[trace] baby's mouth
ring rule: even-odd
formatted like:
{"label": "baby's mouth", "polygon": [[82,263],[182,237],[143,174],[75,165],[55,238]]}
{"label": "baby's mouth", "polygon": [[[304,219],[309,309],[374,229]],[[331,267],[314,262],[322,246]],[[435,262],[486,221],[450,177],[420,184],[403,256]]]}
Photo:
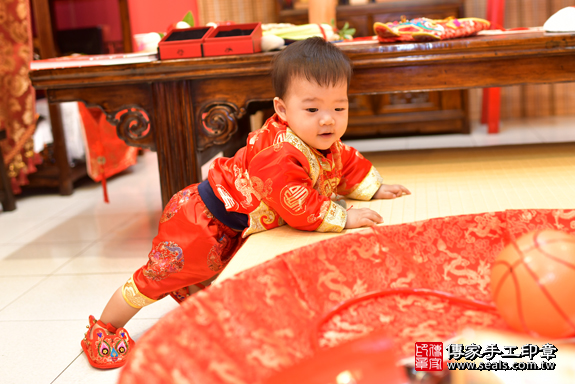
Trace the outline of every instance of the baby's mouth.
{"label": "baby's mouth", "polygon": [[320,135],[318,136],[327,137],[333,134],[333,132],[327,132],[325,133],[318,134]]}

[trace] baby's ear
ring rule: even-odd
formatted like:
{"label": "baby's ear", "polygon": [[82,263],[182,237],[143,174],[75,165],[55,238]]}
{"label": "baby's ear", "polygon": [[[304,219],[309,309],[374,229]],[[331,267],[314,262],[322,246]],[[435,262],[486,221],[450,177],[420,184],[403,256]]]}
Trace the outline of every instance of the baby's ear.
{"label": "baby's ear", "polygon": [[280,98],[276,96],[273,100],[274,108],[275,111],[279,116],[282,120],[287,121],[286,108],[285,102]]}

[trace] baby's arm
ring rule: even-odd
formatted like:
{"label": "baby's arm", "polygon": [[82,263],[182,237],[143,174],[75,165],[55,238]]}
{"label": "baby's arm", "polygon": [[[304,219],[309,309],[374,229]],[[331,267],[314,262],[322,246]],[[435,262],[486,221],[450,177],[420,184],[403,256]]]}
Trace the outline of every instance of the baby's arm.
{"label": "baby's arm", "polygon": [[383,222],[383,218],[375,211],[368,208],[352,209],[347,210],[347,218],[345,226],[347,229],[363,227],[370,227]]}
{"label": "baby's arm", "polygon": [[393,199],[397,197],[401,197],[404,194],[412,194],[407,188],[402,185],[396,184],[390,185],[386,184],[382,184],[376,192],[372,198],[373,199]]}
{"label": "baby's arm", "polygon": [[[347,212],[347,219],[345,228],[350,228],[369,227],[383,222],[383,218],[375,211],[368,208],[362,208],[360,209],[349,209]],[[381,185],[371,199],[393,199],[401,196],[404,194],[411,194],[411,192],[404,186],[397,184],[392,185],[382,184]]]}
{"label": "baby's arm", "polygon": [[[408,189],[401,185],[388,185],[382,183],[382,178],[372,164],[353,148],[342,143],[342,159],[343,171],[342,178],[337,192],[349,198],[366,201],[373,199],[390,199],[411,193]],[[347,219],[345,228],[356,228],[368,226],[369,227],[383,222],[383,218],[375,211],[368,208],[350,209],[347,212]]]}
{"label": "baby's arm", "polygon": [[274,211],[260,218],[262,226],[271,220],[276,220],[275,212],[279,217],[293,228],[306,231],[329,232],[341,232],[345,227],[347,216],[346,210],[326,196],[321,194],[313,188],[314,182],[308,174],[312,173],[307,157],[290,144],[282,143],[284,148],[271,147],[261,152],[253,158],[248,171],[253,184],[262,202]]}
{"label": "baby's arm", "polygon": [[402,196],[404,194],[412,194],[407,188],[398,184],[389,185],[383,183],[382,177],[369,161],[362,156],[358,151],[353,148],[341,143],[341,149],[342,175],[338,189],[338,193],[352,199],[367,201],[373,199],[391,199]]}

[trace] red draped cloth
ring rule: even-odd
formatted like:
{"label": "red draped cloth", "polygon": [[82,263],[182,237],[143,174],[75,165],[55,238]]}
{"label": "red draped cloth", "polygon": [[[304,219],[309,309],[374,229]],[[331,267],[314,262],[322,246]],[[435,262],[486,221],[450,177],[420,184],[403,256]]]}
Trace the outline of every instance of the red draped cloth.
{"label": "red draped cloth", "polygon": [[33,151],[34,144],[32,138],[35,128],[35,93],[28,76],[29,66],[32,56],[32,39],[30,21],[30,12],[28,0],[0,1],[0,130],[6,130],[7,139],[0,142],[8,175],[11,179],[13,193],[21,193],[20,186],[28,183],[27,175],[36,171],[36,165],[41,162],[40,156]]}
{"label": "red draped cloth", "polygon": [[366,293],[388,289],[427,289],[446,293],[461,298],[481,301],[492,304],[490,289],[490,268],[495,258],[509,240],[536,229],[557,229],[575,235],[575,210],[509,210],[509,211],[438,218],[413,223],[389,226],[379,226],[306,246],[284,254],[196,294],[163,318],[140,339],[120,377],[121,384],[136,383],[258,383],[299,362],[314,355],[314,344],[327,348],[374,331],[385,330],[392,337],[400,357],[413,356],[415,341],[446,341],[466,327],[509,330],[498,313],[461,305],[455,301],[430,295],[398,294],[363,301],[335,314],[318,328],[317,324],[338,304]]}
{"label": "red draped cloth", "polygon": [[83,123],[86,142],[86,159],[88,175],[96,182],[102,182],[104,190],[104,200],[108,202],[106,186],[106,179],[126,169],[137,162],[138,148],[129,146],[117,136],[116,127],[111,124],[106,120],[106,116],[100,109],[95,107],[89,108],[82,103],[78,103],[79,110]]}

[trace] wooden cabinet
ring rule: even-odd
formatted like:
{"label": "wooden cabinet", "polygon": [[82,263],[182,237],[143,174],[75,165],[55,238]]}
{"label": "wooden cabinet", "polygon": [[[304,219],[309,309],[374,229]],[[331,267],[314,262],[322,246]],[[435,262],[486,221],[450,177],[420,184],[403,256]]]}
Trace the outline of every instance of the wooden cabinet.
{"label": "wooden cabinet", "polygon": [[[428,92],[416,92],[370,95],[362,95],[350,96],[350,105],[349,126],[345,138],[395,136],[414,134],[449,133],[469,133],[469,123],[467,103],[469,91],[463,90]],[[408,19],[419,17],[442,19],[450,16],[464,17],[464,2],[460,0],[403,0],[381,1],[362,5],[341,5],[337,7],[337,25],[340,29],[347,21],[351,27],[356,29],[355,37],[369,36],[374,35],[373,26],[374,22],[387,22],[399,20],[404,16]],[[307,10],[281,10],[278,21],[298,24],[307,23]]]}

